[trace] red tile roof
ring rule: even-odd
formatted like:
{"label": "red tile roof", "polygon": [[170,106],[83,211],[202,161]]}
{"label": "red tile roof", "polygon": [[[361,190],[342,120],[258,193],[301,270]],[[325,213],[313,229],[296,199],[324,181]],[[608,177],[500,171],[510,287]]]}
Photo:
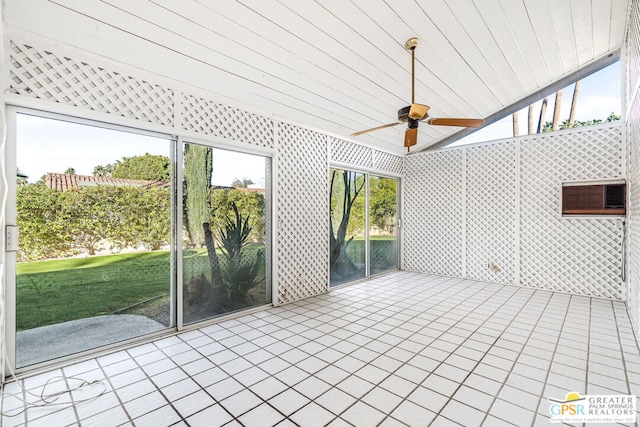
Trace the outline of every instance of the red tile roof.
{"label": "red tile roof", "polygon": [[78,189],[82,187],[102,185],[111,186],[124,186],[145,187],[164,186],[168,183],[156,181],[118,178],[70,174],[56,173],[46,173],[45,184],[49,189],[56,189],[60,191],[65,191],[69,189]]}

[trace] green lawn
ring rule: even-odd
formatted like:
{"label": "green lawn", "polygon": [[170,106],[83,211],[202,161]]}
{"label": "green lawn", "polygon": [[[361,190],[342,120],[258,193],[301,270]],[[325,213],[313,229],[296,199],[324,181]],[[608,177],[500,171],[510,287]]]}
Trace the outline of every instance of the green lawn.
{"label": "green lawn", "polygon": [[[165,302],[170,293],[171,272],[169,251],[151,252],[113,255],[19,263],[17,267],[17,331],[83,318],[111,314],[133,305],[139,304],[154,297],[162,296]],[[183,270],[186,284],[191,276],[203,273],[208,277],[210,269],[206,248],[184,250],[183,255]],[[246,251],[248,255],[264,249],[264,245],[250,245]]]}
{"label": "green lawn", "polygon": [[82,318],[108,314],[159,295],[168,295],[170,287],[170,255],[168,251],[144,253],[126,254],[22,263],[17,265],[17,329],[22,330]]}

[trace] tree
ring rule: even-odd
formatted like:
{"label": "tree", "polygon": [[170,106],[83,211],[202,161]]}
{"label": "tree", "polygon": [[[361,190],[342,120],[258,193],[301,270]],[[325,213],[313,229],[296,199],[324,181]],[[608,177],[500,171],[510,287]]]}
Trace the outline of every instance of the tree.
{"label": "tree", "polygon": [[[110,176],[114,178],[120,178],[146,180],[162,182],[170,182],[171,176],[171,165],[170,160],[167,156],[159,155],[154,155],[147,153],[141,156],[124,157],[113,165],[113,169]],[[94,175],[96,170],[99,166],[94,167]],[[101,167],[103,171],[107,168]],[[111,165],[107,165],[109,168]]]}
{"label": "tree", "polygon": [[581,81],[582,80],[579,80],[575,83],[569,117],[567,127],[570,128],[574,127],[576,108],[577,110],[577,103]]}
{"label": "tree", "polygon": [[56,190],[52,190],[41,184],[25,184],[17,186],[16,193],[17,222],[20,232],[20,242],[18,256],[18,261],[31,261],[41,259],[58,257],[68,254],[71,250],[71,241],[68,229],[60,218],[61,208],[59,197],[62,193]]}
{"label": "tree", "polygon": [[528,134],[533,134],[534,132],[534,109],[533,104],[530,104],[528,110]]}
{"label": "tree", "polygon": [[110,177],[115,167],[119,161],[115,161],[117,162],[113,164],[108,164],[104,166],[100,165],[95,166],[93,172],[92,171],[93,176],[102,177]]}
{"label": "tree", "polygon": [[99,242],[108,241],[115,247],[123,227],[125,226],[123,210],[129,206],[120,206],[117,202],[119,191],[123,190],[123,187],[96,186],[82,188],[78,190],[70,190],[62,192],[59,197],[60,205],[60,211],[58,221],[63,223],[71,239],[72,248],[84,249],[88,255],[95,255]]}
{"label": "tree", "polygon": [[144,188],[134,187],[119,187],[116,210],[122,213],[120,225],[113,239],[123,247],[131,246],[135,247],[142,246],[148,251],[158,250],[170,242],[171,224],[171,199],[169,189],[161,187]]}
{"label": "tree", "polygon": [[250,218],[251,233],[249,237],[249,242],[263,242],[265,237],[265,217],[264,213],[265,203],[264,193],[249,191],[243,191],[235,189],[216,189],[211,191],[210,198],[210,222],[212,230],[217,230],[223,228],[228,218],[234,215],[233,205],[237,206],[241,216]]}
{"label": "tree", "polygon": [[607,117],[608,118],[604,121],[608,123],[616,121],[621,120],[621,116],[616,114],[613,112]]}
{"label": "tree", "polygon": [[194,144],[186,144],[184,151],[184,184],[185,188],[184,193],[184,221],[192,245],[202,247],[205,243],[203,224],[209,223],[210,211],[209,193],[212,174],[212,152],[211,148]]}
{"label": "tree", "polygon": [[338,280],[349,277],[356,268],[352,261],[347,254],[347,249],[349,245],[353,240],[353,236],[347,240],[347,231],[351,217],[353,206],[357,199],[365,184],[364,175],[349,171],[332,170],[331,174],[330,193],[330,198],[333,202],[335,196],[335,203],[331,203],[330,222],[330,262],[331,272]]}
{"label": "tree", "polygon": [[370,202],[369,204],[371,223],[377,227],[381,232],[390,231],[389,227],[394,225],[393,223],[395,218],[397,205],[396,180],[387,178],[380,178],[370,177]]}
{"label": "tree", "polygon": [[254,182],[249,178],[243,177],[242,179],[236,178],[233,180],[231,185],[232,187],[241,188],[246,188],[250,185],[254,184]]}
{"label": "tree", "polygon": [[562,101],[562,90],[560,90],[556,92],[554,107],[552,126],[552,130],[558,130],[560,114],[560,112]]}
{"label": "tree", "polygon": [[549,98],[545,97],[542,102],[541,106],[540,111],[539,121],[538,122],[537,133],[541,133],[543,129],[547,106],[548,102],[548,99]]}

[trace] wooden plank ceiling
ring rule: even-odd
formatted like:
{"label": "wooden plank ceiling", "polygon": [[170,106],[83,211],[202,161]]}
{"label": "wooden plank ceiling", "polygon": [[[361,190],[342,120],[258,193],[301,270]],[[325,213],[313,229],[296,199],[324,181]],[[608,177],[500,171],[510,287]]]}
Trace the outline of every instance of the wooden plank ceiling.
{"label": "wooden plank ceiling", "polygon": [[[397,110],[411,103],[411,56],[403,47],[406,40],[415,36],[421,40],[416,51],[416,102],[430,105],[432,117],[462,117],[485,118],[622,47],[629,0],[203,0],[4,0],[7,35],[34,34],[215,93],[220,99],[346,137],[353,132],[396,121]],[[366,144],[402,155],[405,151],[402,146],[405,125],[399,125],[355,138]],[[420,125],[417,149],[425,148],[456,132],[460,128]]]}

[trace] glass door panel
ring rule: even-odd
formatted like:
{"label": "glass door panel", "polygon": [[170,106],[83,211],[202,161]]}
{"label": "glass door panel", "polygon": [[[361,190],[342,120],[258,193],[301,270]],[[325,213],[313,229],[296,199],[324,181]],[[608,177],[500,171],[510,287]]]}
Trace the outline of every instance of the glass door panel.
{"label": "glass door panel", "polygon": [[173,327],[173,309],[171,248],[172,165],[170,140],[23,114],[17,114],[17,167],[16,203],[19,231],[16,273],[16,366],[20,368]]}
{"label": "glass door panel", "polygon": [[365,211],[366,207],[366,178],[364,174],[356,172],[337,169],[330,169],[330,284],[335,285],[366,277],[366,241],[365,237],[366,221]]}
{"label": "glass door panel", "polygon": [[183,314],[184,323],[188,324],[262,304],[271,302],[270,267],[267,262],[269,247],[269,196],[268,192],[270,159],[266,157],[229,151],[191,143],[183,145],[183,164],[184,168],[182,213],[183,223],[181,238],[182,248]]}
{"label": "glass door panel", "polygon": [[397,179],[383,177],[369,176],[369,240],[370,274],[376,274],[388,270],[398,268],[397,236]]}

